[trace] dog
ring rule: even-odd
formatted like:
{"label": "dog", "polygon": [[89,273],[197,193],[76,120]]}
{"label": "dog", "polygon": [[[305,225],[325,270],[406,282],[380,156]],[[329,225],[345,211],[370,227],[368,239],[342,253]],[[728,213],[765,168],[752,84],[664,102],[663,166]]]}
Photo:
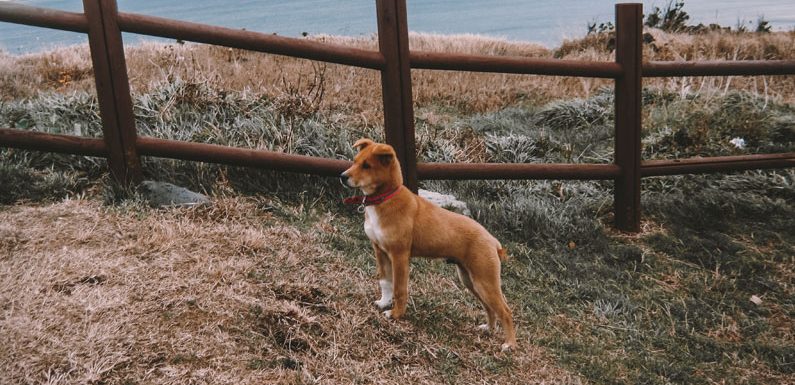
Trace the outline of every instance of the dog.
{"label": "dog", "polygon": [[446,259],[456,265],[460,281],[482,303],[487,315],[487,323],[477,327],[484,331],[494,330],[498,320],[504,332],[505,340],[501,347],[503,351],[516,348],[516,338],[512,315],[501,289],[501,261],[507,261],[507,255],[500,242],[481,225],[471,218],[444,209],[415,194],[403,185],[401,169],[394,150],[390,145],[375,142],[369,139],[361,139],[352,144],[358,151],[352,166],[340,175],[344,185],[361,190],[366,195],[346,199],[346,203],[361,204],[365,209],[364,231],[371,241],[374,251],[381,294],[381,298],[373,303],[382,310],[393,307],[383,312],[387,318],[398,319],[405,315],[408,296],[409,260],[414,256]]}

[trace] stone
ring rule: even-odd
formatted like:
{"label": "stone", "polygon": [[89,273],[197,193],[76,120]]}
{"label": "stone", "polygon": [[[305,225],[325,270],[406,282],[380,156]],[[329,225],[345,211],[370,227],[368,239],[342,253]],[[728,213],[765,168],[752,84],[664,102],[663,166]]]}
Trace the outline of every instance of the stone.
{"label": "stone", "polygon": [[194,205],[209,204],[210,200],[207,196],[189,190],[166,182],[152,181],[144,181],[138,187],[138,192],[149,202],[150,206],[155,207],[189,206]]}
{"label": "stone", "polygon": [[441,207],[460,214],[471,217],[471,213],[465,202],[458,200],[454,195],[448,195],[426,190],[419,189],[419,195],[434,204]]}

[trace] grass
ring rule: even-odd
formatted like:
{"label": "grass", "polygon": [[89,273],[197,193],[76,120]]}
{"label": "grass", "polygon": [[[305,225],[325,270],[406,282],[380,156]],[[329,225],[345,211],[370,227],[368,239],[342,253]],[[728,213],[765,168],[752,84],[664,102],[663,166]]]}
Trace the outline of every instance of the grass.
{"label": "grass", "polygon": [[[524,203],[527,228],[515,231],[500,210],[477,212],[476,216],[497,234],[511,251],[512,260],[504,265],[504,285],[519,326],[520,350],[510,355],[498,355],[499,335],[480,335],[473,330],[484,316],[474,300],[458,287],[451,267],[439,262],[415,261],[412,274],[412,300],[406,321],[389,323],[369,304],[377,295],[373,264],[359,215],[340,208],[332,199],[308,197],[292,201],[261,197],[218,198],[212,207],[159,210],[131,201],[107,207],[96,199],[69,199],[48,204],[4,206],[0,212],[4,314],[0,328],[14,342],[1,349],[7,382],[103,383],[176,382],[389,382],[456,383],[481,381],[507,383],[659,383],[680,382],[785,383],[792,377],[793,240],[793,172],[756,173],[707,177],[707,186],[694,193],[682,187],[704,183],[704,177],[676,177],[677,188],[644,194],[644,232],[634,237],[612,232],[593,202],[582,199],[539,199]],[[749,300],[753,294],[763,299],[758,306]],[[748,189],[751,182],[765,185],[764,189]],[[540,183],[536,196],[552,184]]]}
{"label": "grass", "polygon": [[[90,200],[69,200],[39,207],[7,206],[2,211],[3,284],[0,294],[5,305],[0,330],[10,343],[1,344],[3,382],[96,383],[168,382],[173,383],[300,383],[441,382],[463,378],[494,381],[508,374],[520,382],[579,382],[578,377],[554,366],[547,350],[529,344],[514,356],[497,356],[499,337],[479,335],[474,328],[479,308],[454,285],[451,273],[427,268],[417,276],[412,314],[402,323],[387,322],[370,304],[376,286],[370,284],[374,267],[360,236],[349,225],[354,220],[310,208],[303,209],[267,199],[233,198],[217,200],[212,207],[159,211],[135,204],[107,207]],[[430,291],[438,291],[438,278],[444,281],[443,297],[432,296]],[[338,247],[350,244],[345,252]]]}
{"label": "grass", "polygon": [[[643,179],[643,232],[632,236],[612,231],[612,183],[596,181],[426,181],[422,187],[455,195],[467,202],[474,216],[509,248],[512,259],[503,266],[504,287],[517,321],[521,348],[511,355],[498,354],[499,335],[480,335],[472,329],[484,318],[474,299],[459,288],[449,265],[421,260],[412,263],[411,301],[406,321],[386,322],[370,304],[377,297],[372,258],[359,215],[340,206],[339,198],[349,193],[336,180],[198,163],[145,158],[146,177],[176,183],[215,197],[213,206],[162,210],[148,208],[135,195],[112,187],[104,161],[92,158],[5,149],[0,151],[0,337],[0,382],[7,383],[569,383],[789,383],[793,378],[794,261],[795,171],[785,170]],[[377,78],[373,72],[196,45],[156,45],[128,48],[137,127],[141,135],[346,159],[352,157],[351,143],[360,136],[382,139]],[[612,159],[613,95],[606,82],[543,77],[415,71],[417,149],[422,161],[611,163]],[[654,80],[644,83],[644,160],[793,151],[795,135],[791,77]],[[0,58],[0,88],[10,91],[0,104],[0,126],[99,137],[98,110],[78,47],[38,55]],[[788,57],[792,34],[708,34],[683,36],[654,31],[653,57],[724,58],[734,50],[742,58]],[[430,50],[610,60],[610,52],[598,34],[551,51],[531,45],[474,37],[412,36],[412,46]],[[313,38],[372,48],[373,39]],[[745,148],[730,143],[742,137]]]}

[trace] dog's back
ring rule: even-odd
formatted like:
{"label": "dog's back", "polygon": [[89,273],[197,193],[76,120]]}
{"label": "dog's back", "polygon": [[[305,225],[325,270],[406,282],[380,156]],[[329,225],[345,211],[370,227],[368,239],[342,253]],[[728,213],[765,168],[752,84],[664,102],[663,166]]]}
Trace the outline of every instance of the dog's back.
{"label": "dog's back", "polygon": [[413,221],[413,255],[435,258],[451,258],[456,259],[465,258],[471,249],[476,248],[482,251],[490,250],[485,257],[492,255],[504,261],[504,257],[499,254],[502,249],[499,241],[494,237],[481,225],[473,219],[437,206],[422,197],[414,195],[416,202],[416,213],[407,213],[407,215],[414,214]]}

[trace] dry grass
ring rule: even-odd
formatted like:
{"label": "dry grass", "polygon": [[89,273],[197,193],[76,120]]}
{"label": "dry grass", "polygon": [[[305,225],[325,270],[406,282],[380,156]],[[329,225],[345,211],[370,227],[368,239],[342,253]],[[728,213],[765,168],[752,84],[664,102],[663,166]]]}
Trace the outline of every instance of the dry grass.
{"label": "dry grass", "polygon": [[[381,122],[380,80],[377,71],[205,45],[145,43],[128,47],[126,54],[132,88],[136,93],[143,94],[177,78],[192,82],[202,82],[218,89],[249,92],[274,98],[286,95],[322,93],[318,100],[321,109],[349,114],[358,125],[369,126]],[[608,80],[577,78],[416,70],[412,72],[415,104],[421,107],[430,105],[468,112],[492,111],[520,102],[543,104],[551,100],[590,96],[597,90],[612,83]],[[26,98],[47,90],[66,92],[82,90],[93,92],[93,80],[87,46],[72,46],[45,53],[17,56],[0,53],[0,87],[4,99]],[[795,37],[794,33],[746,34],[716,32],[700,35],[670,34],[657,30],[650,30],[656,41],[645,46],[645,60],[795,59]],[[469,35],[448,36],[412,33],[410,37],[412,49],[433,51],[605,61],[612,60],[612,53],[608,50],[607,35],[592,35],[583,39],[565,42],[558,50],[552,50],[533,44]],[[647,79],[646,86],[684,93],[688,92],[725,93],[731,90],[741,90],[791,102],[794,97],[795,81],[793,77],[742,77]],[[313,35],[312,39],[367,49],[376,49],[375,37],[356,38]]]}
{"label": "dry grass", "polygon": [[[377,71],[212,46],[193,44],[144,43],[126,48],[126,55],[132,89],[137,93],[147,93],[164,82],[169,82],[176,78],[208,84],[215,88],[233,91],[246,91],[275,98],[286,95],[303,94],[322,83],[324,96],[322,108],[358,115],[357,123],[362,125],[377,124],[382,120],[380,77]],[[535,89],[539,97],[559,97],[562,84],[578,93],[582,86],[577,79],[553,78],[539,84],[540,77],[492,74],[475,74],[428,71],[414,71],[414,99],[420,106],[439,101],[452,106],[482,111],[526,97],[528,89]],[[56,50],[49,53],[20,56],[0,56],[0,86],[10,98],[31,97],[41,90],[74,91],[93,91],[93,78],[76,75],[92,71],[87,46],[74,46]],[[535,44],[514,42],[471,35],[455,36],[412,34],[411,41],[413,49],[435,51],[543,57],[552,55],[550,51]],[[375,38],[357,38],[318,36],[313,38],[322,41],[373,50],[378,48]]]}
{"label": "dry grass", "polygon": [[[644,44],[643,61],[695,61],[718,60],[776,60],[795,59],[795,32],[759,33],[740,33],[720,31],[714,31],[702,34],[670,33],[655,28],[647,28],[643,31],[653,38],[652,42]],[[791,92],[795,84],[795,76],[764,76],[742,77],[692,77],[650,78],[644,79],[644,87],[661,90],[679,92],[683,97],[689,93],[698,93],[706,96],[723,95],[732,91],[742,91],[770,98],[776,98],[788,103],[795,101],[795,93]],[[607,48],[612,35],[604,33],[591,35],[582,39],[566,41],[555,52],[555,57],[568,58],[579,58],[587,60],[614,60]]]}
{"label": "dry grass", "polygon": [[[378,383],[582,383],[579,378],[555,366],[547,351],[533,344],[531,336],[521,332],[522,346],[512,355],[498,355],[499,336],[483,336],[473,330],[481,311],[451,280],[452,276],[432,267],[412,277],[415,302],[411,318],[397,323],[387,321],[369,304],[376,296],[371,263],[365,247],[359,255],[345,255],[324,245],[330,233],[339,231],[331,214],[318,214],[310,224],[288,223],[271,212],[286,210],[293,215],[310,215],[301,207],[283,207],[276,202],[239,198],[217,200],[214,206],[160,211],[137,206],[108,208],[89,200],[68,200],[44,206],[4,206],[0,212],[0,337],[0,383],[107,384]],[[422,322],[433,316],[437,323]]]}

